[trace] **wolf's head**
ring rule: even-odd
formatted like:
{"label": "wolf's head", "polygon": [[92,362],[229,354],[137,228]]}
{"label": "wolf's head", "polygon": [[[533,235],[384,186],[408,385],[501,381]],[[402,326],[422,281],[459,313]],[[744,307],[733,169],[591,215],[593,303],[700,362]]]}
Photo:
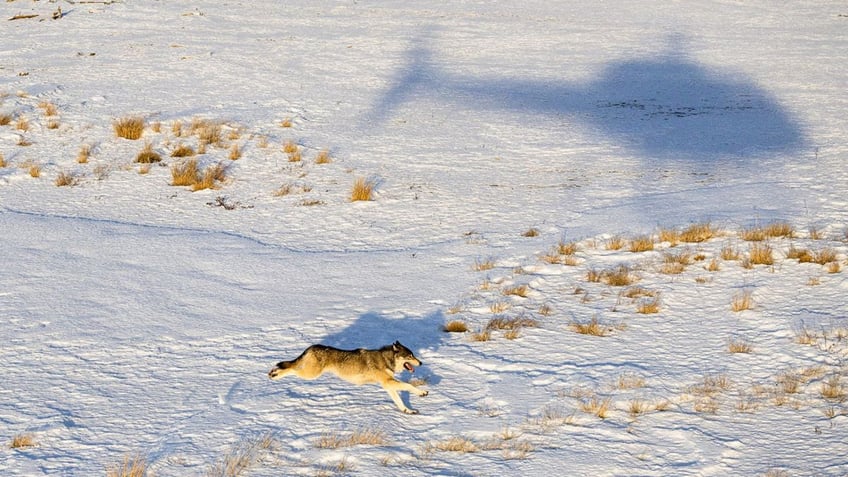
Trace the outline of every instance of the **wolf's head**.
{"label": "wolf's head", "polygon": [[403,345],[399,341],[395,341],[390,347],[393,354],[395,368],[395,372],[399,372],[405,369],[411,373],[413,373],[416,367],[421,365],[421,361],[417,358],[416,358],[411,350]]}

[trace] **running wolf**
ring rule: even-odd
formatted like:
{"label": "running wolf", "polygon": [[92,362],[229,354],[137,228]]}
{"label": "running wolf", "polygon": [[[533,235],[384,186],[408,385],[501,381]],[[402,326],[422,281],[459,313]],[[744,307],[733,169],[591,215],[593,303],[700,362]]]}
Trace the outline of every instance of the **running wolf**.
{"label": "running wolf", "polygon": [[405,406],[398,393],[400,391],[406,391],[422,396],[427,396],[429,391],[421,390],[408,383],[399,381],[393,377],[395,373],[406,370],[412,373],[415,366],[421,366],[421,361],[406,347],[398,341],[376,350],[366,349],[344,350],[318,344],[310,346],[296,359],[289,361],[280,361],[268,374],[270,379],[275,380],[290,374],[309,380],[315,379],[325,372],[330,372],[351,383],[358,385],[372,383],[380,384],[386,391],[400,410],[408,414],[417,414],[417,411]]}

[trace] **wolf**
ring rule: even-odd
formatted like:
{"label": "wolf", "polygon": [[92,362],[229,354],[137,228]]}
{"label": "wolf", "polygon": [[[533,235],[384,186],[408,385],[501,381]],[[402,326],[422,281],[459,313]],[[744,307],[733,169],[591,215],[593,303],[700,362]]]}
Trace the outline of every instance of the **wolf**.
{"label": "wolf", "polygon": [[373,383],[380,384],[401,411],[408,414],[417,414],[418,411],[408,408],[403,402],[398,393],[400,391],[406,391],[423,397],[428,395],[428,391],[420,389],[408,383],[396,380],[394,374],[406,370],[413,374],[416,367],[421,365],[421,361],[414,356],[413,352],[396,340],[393,344],[377,349],[365,349],[345,350],[319,344],[309,346],[300,356],[293,360],[280,362],[268,373],[269,379],[276,380],[291,374],[311,381],[326,372],[332,373],[353,384],[359,385]]}

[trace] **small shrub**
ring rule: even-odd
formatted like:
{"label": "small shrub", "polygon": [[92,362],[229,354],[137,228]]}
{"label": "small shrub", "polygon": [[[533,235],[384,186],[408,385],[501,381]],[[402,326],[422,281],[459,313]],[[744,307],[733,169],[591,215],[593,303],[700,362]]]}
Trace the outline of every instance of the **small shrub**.
{"label": "small shrub", "polygon": [[42,171],[41,165],[37,163],[31,163],[26,166],[28,170],[29,175],[34,178],[39,178],[41,174],[41,169]]}
{"label": "small shrub", "polygon": [[13,118],[12,115],[5,113],[0,113],[0,126],[5,126],[10,124]]}
{"label": "small shrub", "polygon": [[151,143],[147,142],[145,145],[137,155],[135,159],[135,163],[145,164],[149,164],[161,162],[162,158],[158,152],[154,151]]}
{"label": "small shrub", "polygon": [[799,261],[799,263],[808,263],[813,261],[813,254],[807,249],[800,249],[792,245],[787,252],[786,255],[788,259],[795,259]]}
{"label": "small shrub", "polygon": [[837,255],[835,250],[830,248],[825,248],[815,252],[813,255],[812,261],[820,265],[824,265],[833,262],[837,261]]}
{"label": "small shrub", "polygon": [[605,247],[607,250],[616,251],[622,249],[626,243],[625,239],[619,236],[615,236],[610,238],[605,241]]}
{"label": "small shrub", "polygon": [[288,153],[286,154],[291,154],[299,151],[299,147],[298,146],[294,141],[288,140],[283,144],[283,152]]}
{"label": "small shrub", "polygon": [[753,303],[752,292],[749,290],[743,290],[733,296],[731,303],[731,308],[734,312],[738,312],[746,310],[749,310],[753,308]]}
{"label": "small shrub", "polygon": [[632,273],[630,269],[627,265],[620,265],[617,267],[603,272],[602,279],[607,285],[614,286],[628,286],[635,282],[636,278]]}
{"label": "small shrub", "polygon": [[527,297],[529,291],[529,287],[523,284],[521,285],[516,285],[507,287],[502,290],[502,294],[509,296],[518,296],[523,298]]}
{"label": "small shrub", "polygon": [[535,228],[531,228],[520,234],[524,237],[536,237],[540,235],[540,231]]}
{"label": "small shrub", "polygon": [[74,175],[70,173],[65,171],[61,171],[57,176],[54,182],[55,185],[60,187],[65,186],[72,186],[77,184],[78,180]]}
{"label": "small shrub", "polygon": [[172,152],[171,150],[170,156],[179,158],[186,157],[191,157],[196,154],[195,150],[190,146],[180,143]]}
{"label": "small shrub", "polygon": [[479,448],[474,442],[467,438],[456,436],[449,439],[435,443],[435,448],[441,451],[448,452],[473,453],[479,451]]}
{"label": "small shrub", "polygon": [[727,261],[733,261],[737,260],[741,257],[741,253],[733,246],[728,245],[721,248],[720,255],[721,259]]}
{"label": "small shrub", "polygon": [[58,108],[52,103],[45,101],[43,101],[38,104],[39,109],[40,107],[44,113],[44,115],[49,117],[52,116],[56,116],[58,113]]}
{"label": "small shrub", "polygon": [[719,232],[708,222],[706,223],[694,224],[689,226],[680,233],[680,241],[688,243],[697,243],[704,242],[716,236]]}
{"label": "small shrub", "polygon": [[833,400],[844,401],[848,395],[844,385],[841,382],[839,375],[834,374],[826,381],[822,385],[820,391],[822,397],[829,400]]}
{"label": "small shrub", "polygon": [[148,464],[146,458],[138,454],[124,456],[121,464],[108,468],[106,473],[107,477],[144,477],[147,472],[147,468]]}
{"label": "small shrub", "polygon": [[654,242],[652,236],[641,236],[631,240],[629,247],[630,252],[635,253],[650,251],[654,249]]}
{"label": "small shrub", "polygon": [[773,252],[771,246],[765,243],[753,243],[749,250],[749,260],[752,265],[773,265],[774,261]]}
{"label": "small shrub", "polygon": [[87,144],[83,144],[80,148],[77,155],[76,159],[77,163],[84,164],[88,163],[90,158],[91,152],[91,146]]}
{"label": "small shrub", "polygon": [[715,258],[713,258],[704,268],[708,271],[712,272],[716,272],[720,270],[720,266],[719,261]]}
{"label": "small shrub", "polygon": [[315,163],[318,164],[328,164],[332,162],[329,151],[325,149],[320,151],[317,155],[315,159]]}
{"label": "small shrub", "polygon": [[476,342],[483,342],[491,340],[491,332],[487,329],[485,329],[471,334],[470,339]]}
{"label": "small shrub", "polygon": [[134,116],[132,117],[126,117],[116,120],[113,124],[114,131],[117,137],[132,140],[138,140],[142,136],[145,125],[145,122],[143,118],[139,116]]}
{"label": "small shrub", "polygon": [[234,161],[240,159],[242,156],[242,150],[238,144],[233,144],[230,149],[229,152],[228,157],[229,159]]}
{"label": "small shrub", "polygon": [[651,299],[645,299],[641,300],[637,305],[637,312],[641,314],[654,314],[659,312],[660,308],[660,300],[658,296]]}
{"label": "small shrub", "polygon": [[217,183],[226,179],[226,166],[221,162],[208,166],[203,173],[193,185],[192,183],[192,190],[196,191],[215,188]]}
{"label": "small shrub", "polygon": [[570,324],[570,328],[574,331],[580,334],[602,337],[606,336],[611,332],[611,328],[605,325],[601,324],[597,318],[593,316],[591,320],[585,323],[573,322]]}
{"label": "small shrub", "polygon": [[671,229],[659,229],[658,236],[659,242],[667,242],[673,247],[679,243],[680,239],[680,234],[677,230]]}
{"label": "small shrub", "polygon": [[496,266],[494,260],[490,259],[476,259],[472,267],[473,271],[487,271],[492,269]]}
{"label": "small shrub", "polygon": [[764,232],[766,236],[771,237],[781,237],[792,238],[795,234],[794,228],[790,224],[783,222],[777,222],[768,225],[763,228]]}
{"label": "small shrub", "polygon": [[743,340],[737,339],[733,339],[728,342],[728,351],[731,353],[750,353],[754,350],[751,344]]}
{"label": "small shrub", "polygon": [[608,415],[611,402],[611,398],[600,399],[596,396],[593,396],[592,398],[586,401],[582,402],[580,406],[581,410],[587,413],[593,414],[601,419],[605,419]]}
{"label": "small shrub", "polygon": [[15,127],[17,130],[25,132],[29,131],[30,127],[30,126],[29,122],[27,118],[23,116],[20,116],[16,122]]}
{"label": "small shrub", "polygon": [[534,327],[538,326],[538,322],[531,318],[522,316],[510,318],[498,317],[490,319],[486,327],[487,330],[513,330],[525,327]]}
{"label": "small shrub", "polygon": [[445,324],[443,330],[450,333],[464,333],[470,330],[467,325],[464,321],[458,320],[452,320]]}
{"label": "small shrub", "polygon": [[290,128],[293,126],[293,122],[291,118],[284,118],[280,123],[280,127],[285,128]]}
{"label": "small shrub", "polygon": [[191,159],[186,161],[173,164],[171,167],[172,183],[173,186],[192,186],[198,182],[198,163],[196,159]]}
{"label": "small shrub", "polygon": [[28,433],[18,434],[13,437],[10,443],[10,447],[14,449],[19,449],[36,446],[36,443],[33,435]]}
{"label": "small shrub", "polygon": [[375,187],[374,181],[363,177],[359,177],[355,179],[350,197],[351,202],[358,201],[369,201],[373,200],[373,195]]}

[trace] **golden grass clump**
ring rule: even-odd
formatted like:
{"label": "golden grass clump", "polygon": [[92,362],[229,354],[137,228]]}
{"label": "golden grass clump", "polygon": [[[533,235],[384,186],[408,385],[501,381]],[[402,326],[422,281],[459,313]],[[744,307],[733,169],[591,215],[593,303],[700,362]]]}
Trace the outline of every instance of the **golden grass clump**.
{"label": "golden grass clump", "polygon": [[486,259],[476,259],[472,266],[472,270],[477,271],[487,271],[492,269],[496,266],[494,260],[488,258]]}
{"label": "golden grass clump", "polygon": [[643,299],[638,302],[636,309],[637,312],[641,314],[654,314],[660,312],[660,300],[659,295],[655,297],[650,299]]}
{"label": "golden grass clump", "polygon": [[731,353],[738,353],[745,354],[753,352],[753,346],[746,341],[739,339],[731,339],[728,343],[728,351]]}
{"label": "golden grass clump", "polygon": [[676,246],[680,240],[680,234],[676,229],[671,229],[661,228],[658,232],[658,238],[659,242],[665,242],[669,243],[672,247]]}
{"label": "golden grass clump", "polygon": [[5,113],[0,113],[0,126],[4,126],[9,125],[12,121],[13,118],[11,114]]}
{"label": "golden grass clump", "polygon": [[812,261],[820,265],[823,265],[837,261],[837,253],[834,249],[830,248],[824,248],[813,253]]}
{"label": "golden grass clump", "polygon": [[749,290],[744,290],[737,293],[732,297],[731,304],[731,308],[734,312],[738,312],[752,309],[754,304],[752,296],[752,292]]}
{"label": "golden grass clump", "polygon": [[41,172],[42,168],[40,164],[33,162],[31,163],[30,163],[25,166],[28,170],[29,175],[33,178],[38,178],[41,176]]}
{"label": "golden grass clump", "polygon": [[113,122],[113,128],[117,137],[132,140],[138,140],[142,136],[145,125],[145,122],[143,118],[139,116],[132,116],[121,118]]}
{"label": "golden grass clump", "polygon": [[538,323],[535,319],[524,316],[519,316],[511,318],[499,317],[492,318],[487,324],[486,329],[489,330],[514,330],[526,327],[537,327]]}
{"label": "golden grass clump", "polygon": [[191,157],[196,154],[195,150],[190,146],[180,143],[171,151],[170,156],[179,158],[186,157]]}
{"label": "golden grass clump", "polygon": [[294,153],[299,151],[299,147],[295,142],[291,140],[288,140],[284,142],[283,147],[283,152],[290,155]]}
{"label": "golden grass clump", "polygon": [[147,142],[137,155],[135,159],[135,163],[145,164],[149,164],[161,162],[162,159],[160,154],[154,150],[152,144],[149,142]]}
{"label": "golden grass clump", "polygon": [[582,411],[596,416],[601,419],[608,417],[611,403],[611,398],[607,398],[601,399],[596,396],[592,396],[591,398],[581,403],[580,407]]}
{"label": "golden grass clump", "polygon": [[261,461],[263,451],[267,451],[274,446],[274,437],[270,434],[266,434],[247,439],[235,445],[215,464],[210,466],[206,474],[209,477],[237,477],[243,475],[248,469]]}
{"label": "golden grass clump", "polygon": [[221,145],[223,140],[222,127],[219,122],[201,118],[193,118],[190,127],[190,133],[198,138],[199,143],[202,145]]}
{"label": "golden grass clump", "polygon": [[697,243],[704,242],[718,235],[719,231],[708,222],[704,223],[692,224],[680,233],[679,237],[682,242],[689,243]]}
{"label": "golden grass clump", "polygon": [[330,432],[322,434],[314,443],[315,448],[328,449],[334,449],[359,445],[369,445],[380,446],[388,444],[389,442],[384,431],[377,429],[366,428],[361,430],[356,430],[347,435],[341,435],[336,432]]}
{"label": "golden grass clump", "polygon": [[524,284],[519,285],[515,285],[506,287],[502,289],[502,294],[508,296],[516,296],[524,298],[528,297],[529,290],[529,286]]}
{"label": "golden grass clump", "polygon": [[606,239],[604,243],[607,250],[616,251],[621,249],[626,245],[626,241],[623,237],[619,236],[613,236],[613,237]]}
{"label": "golden grass clump", "polygon": [[373,180],[362,177],[357,177],[354,182],[350,196],[350,202],[361,201],[372,201],[375,188],[375,183]]}
{"label": "golden grass clump", "polygon": [[531,227],[520,235],[524,236],[522,237],[530,237],[530,238],[539,236],[540,235],[540,231],[536,228]]}
{"label": "golden grass clump", "polygon": [[752,265],[774,265],[774,259],[772,247],[766,243],[755,242],[750,245],[748,259]]}
{"label": "golden grass clump", "polygon": [[439,441],[434,444],[434,447],[439,450],[445,452],[450,452],[471,453],[478,452],[480,449],[474,442],[467,438],[458,436],[455,436],[443,441]]}
{"label": "golden grass clump", "polygon": [[799,261],[799,263],[808,263],[813,261],[813,255],[809,249],[801,248],[796,248],[793,244],[786,253],[786,257],[789,259],[794,259]]}
{"label": "golden grass clump", "polygon": [[620,265],[617,267],[604,271],[602,274],[601,280],[608,285],[613,286],[628,286],[635,282],[636,278],[629,267],[626,265]]}
{"label": "golden grass clump", "polygon": [[192,186],[198,182],[198,177],[199,173],[198,168],[198,162],[195,158],[171,165],[172,185],[175,186]]}
{"label": "golden grass clump", "polygon": [[207,189],[214,189],[217,183],[226,179],[226,168],[225,164],[218,162],[220,163],[213,164],[209,166],[204,170],[202,175],[198,175],[197,180],[192,186],[192,191],[197,191]]}
{"label": "golden grass clump", "polygon": [[17,130],[25,132],[29,131],[30,127],[30,126],[29,122],[27,118],[23,116],[20,116],[17,120],[15,126]]}
{"label": "golden grass clump", "polygon": [[237,144],[233,144],[230,149],[229,152],[228,157],[229,159],[234,161],[240,159],[242,156],[242,151],[241,147]]}
{"label": "golden grass clump", "polygon": [[471,341],[479,342],[483,342],[491,340],[491,331],[487,329],[472,333],[470,336]]}
{"label": "golden grass clump", "polygon": [[43,110],[44,115],[49,117],[52,116],[56,116],[58,113],[58,108],[52,103],[45,101],[43,101],[38,104],[38,107]]}
{"label": "golden grass clump", "polygon": [[91,155],[92,149],[91,145],[87,144],[81,145],[77,155],[76,162],[80,164],[84,164],[88,163]]}
{"label": "golden grass clump", "polygon": [[635,253],[650,251],[654,249],[654,242],[651,236],[646,235],[644,236],[640,236],[630,240],[629,247],[630,252]]}
{"label": "golden grass clump", "polygon": [[147,459],[139,454],[135,454],[133,455],[125,455],[121,463],[117,465],[109,467],[106,472],[106,477],[145,477],[147,470]]}
{"label": "golden grass clump", "polygon": [[844,401],[848,395],[848,391],[842,383],[839,375],[835,374],[830,376],[827,380],[823,382],[820,391],[821,396],[826,399],[831,400]]}
{"label": "golden grass clump", "polygon": [[28,433],[24,433],[22,434],[18,434],[13,437],[10,443],[10,447],[14,449],[20,449],[30,447],[35,447],[36,443],[33,435]]}
{"label": "golden grass clump", "polygon": [[291,118],[284,118],[280,123],[280,127],[285,128],[290,128],[293,126],[293,122]]}
{"label": "golden grass clump", "polygon": [[468,325],[464,321],[460,320],[452,320],[444,325],[443,330],[450,333],[464,333],[469,331]]}
{"label": "golden grass clump", "polygon": [[2,153],[0,153],[0,168],[4,168],[8,165]]}
{"label": "golden grass clump", "polygon": [[332,162],[332,159],[330,155],[329,150],[325,149],[320,151],[316,156],[315,161],[316,164],[328,164]]}
{"label": "golden grass clump", "polygon": [[61,171],[57,176],[54,182],[55,185],[60,187],[65,186],[72,186],[78,184],[78,179],[71,173],[65,171]]}
{"label": "golden grass clump", "polygon": [[592,319],[584,323],[576,322],[572,322],[569,326],[572,330],[579,334],[603,337],[608,335],[612,332],[612,328],[601,323],[594,315]]}

